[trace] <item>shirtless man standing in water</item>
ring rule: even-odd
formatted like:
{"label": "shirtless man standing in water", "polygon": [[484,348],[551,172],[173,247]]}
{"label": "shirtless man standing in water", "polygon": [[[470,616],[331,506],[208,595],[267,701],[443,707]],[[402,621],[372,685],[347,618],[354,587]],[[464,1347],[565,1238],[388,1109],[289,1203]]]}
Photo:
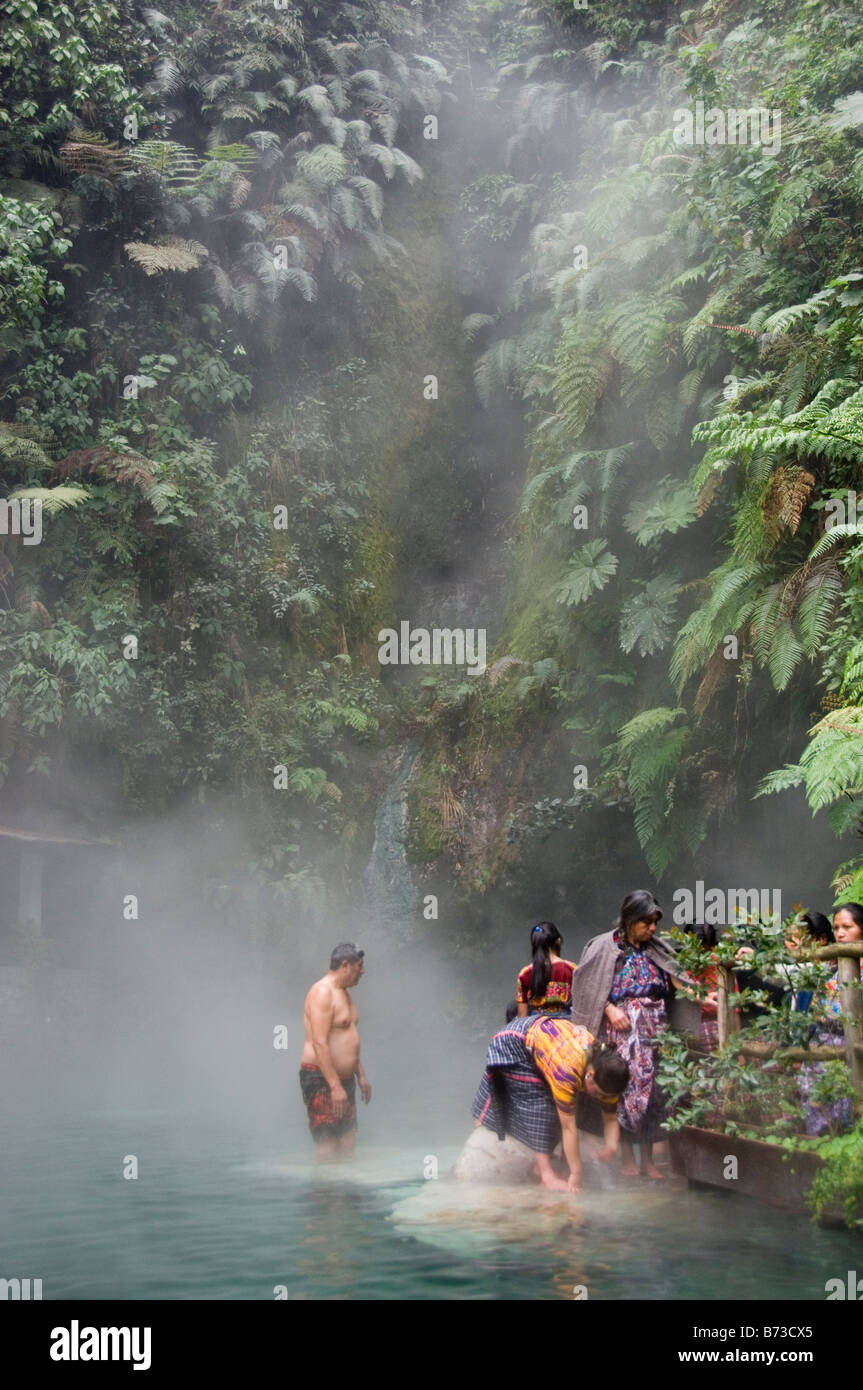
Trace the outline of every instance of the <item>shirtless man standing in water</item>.
{"label": "shirtless man standing in water", "polygon": [[305,1041],[301,1059],[300,1084],[318,1160],[352,1156],[357,1127],[355,1093],[355,1080],[367,1105],[371,1099],[371,1088],[361,1064],[357,1010],[348,991],[358,983],[364,972],[364,952],[353,943],[342,943],[333,950],[328,973],[311,987],[306,997],[304,1011]]}

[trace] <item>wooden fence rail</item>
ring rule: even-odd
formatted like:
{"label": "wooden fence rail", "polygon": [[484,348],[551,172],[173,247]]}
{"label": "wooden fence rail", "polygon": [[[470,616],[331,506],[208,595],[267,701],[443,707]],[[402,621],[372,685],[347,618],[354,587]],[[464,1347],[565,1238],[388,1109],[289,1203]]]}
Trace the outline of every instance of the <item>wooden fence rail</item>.
{"label": "wooden fence rail", "polygon": [[[863,1097],[863,994],[860,987],[863,943],[834,943],[811,951],[795,953],[794,960],[802,961],[837,959],[841,1006],[841,1016],[845,1040],[845,1056],[858,1095]],[[733,1033],[739,1030],[739,1020],[734,1004],[734,965],[721,963],[718,967],[717,990],[718,1039],[720,1048],[727,1046]],[[823,1047],[807,1049],[798,1047],[783,1048],[778,1045],[743,1041],[739,1050],[745,1055],[766,1059],[770,1057],[787,1061],[820,1060],[837,1057],[837,1050]]]}

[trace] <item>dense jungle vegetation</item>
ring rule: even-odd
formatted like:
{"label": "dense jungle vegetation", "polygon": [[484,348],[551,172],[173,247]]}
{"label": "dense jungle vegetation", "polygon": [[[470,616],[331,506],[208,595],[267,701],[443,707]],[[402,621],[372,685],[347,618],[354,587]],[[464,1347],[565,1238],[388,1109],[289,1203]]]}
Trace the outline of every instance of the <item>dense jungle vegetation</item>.
{"label": "dense jungle vegetation", "polygon": [[[836,888],[863,898],[863,858],[848,837],[863,826],[863,530],[853,505],[863,470],[863,17],[853,0],[674,3],[363,0],[355,4],[169,2],[5,0],[0,119],[0,450],[6,495],[43,500],[45,537],[38,547],[0,537],[0,765],[8,801],[74,814],[97,835],[184,807],[214,826],[240,814],[257,849],[250,870],[271,895],[273,918],[357,893],[395,746],[417,749],[408,785],[408,850],[418,886],[475,907],[491,887],[536,879],[549,837],[591,848],[600,874],[630,842],[659,884],[691,872],[694,853],[755,794],[807,798],[852,849],[837,848]],[[489,670],[481,679],[437,671],[398,680],[377,663],[378,629],[422,616],[403,607],[417,568],[497,545],[495,568],[475,567],[459,626],[490,626]],[[677,143],[674,111],[696,105],[781,113],[778,146]]]}

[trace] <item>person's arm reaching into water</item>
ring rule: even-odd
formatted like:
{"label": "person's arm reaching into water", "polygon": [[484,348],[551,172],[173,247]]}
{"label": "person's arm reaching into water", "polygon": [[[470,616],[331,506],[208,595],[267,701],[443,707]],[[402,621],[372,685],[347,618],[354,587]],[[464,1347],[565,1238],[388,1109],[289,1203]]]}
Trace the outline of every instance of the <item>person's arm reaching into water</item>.
{"label": "person's arm reaching into water", "polygon": [[331,991],[322,984],[314,989],[309,1000],[309,1014],[311,1029],[311,1039],[317,1063],[329,1087],[335,1115],[339,1118],[346,1113],[348,1106],[348,1098],[333,1062],[328,1040],[331,1032],[334,1014],[334,1003]]}
{"label": "person's arm reaching into water", "polygon": [[604,1142],[604,1147],[596,1152],[596,1158],[605,1161],[615,1156],[619,1149],[620,1129],[615,1109],[608,1109],[603,1106],[602,1115]]}
{"label": "person's arm reaching into water", "polygon": [[563,1148],[568,1165],[570,1174],[568,1188],[570,1192],[577,1193],[581,1191],[582,1175],[582,1166],[575,1114],[564,1110],[558,1105],[557,1110],[561,1125]]}

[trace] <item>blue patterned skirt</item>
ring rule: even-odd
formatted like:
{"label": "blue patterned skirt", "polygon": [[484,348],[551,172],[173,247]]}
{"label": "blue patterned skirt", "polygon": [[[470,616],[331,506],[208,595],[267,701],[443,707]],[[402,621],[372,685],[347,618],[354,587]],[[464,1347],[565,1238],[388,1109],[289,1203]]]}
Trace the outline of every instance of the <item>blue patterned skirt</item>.
{"label": "blue patterned skirt", "polygon": [[[560,1123],[550,1088],[533,1063],[525,1044],[523,1034],[536,1019],[529,1017],[514,1020],[493,1037],[487,1053],[486,1068],[472,1106],[473,1117],[493,1131],[510,1135],[535,1152],[550,1154],[561,1139]],[[500,1084],[499,1088],[491,1086],[491,1071],[496,1071]],[[504,1114],[499,1114],[498,1091],[502,1092]]]}

